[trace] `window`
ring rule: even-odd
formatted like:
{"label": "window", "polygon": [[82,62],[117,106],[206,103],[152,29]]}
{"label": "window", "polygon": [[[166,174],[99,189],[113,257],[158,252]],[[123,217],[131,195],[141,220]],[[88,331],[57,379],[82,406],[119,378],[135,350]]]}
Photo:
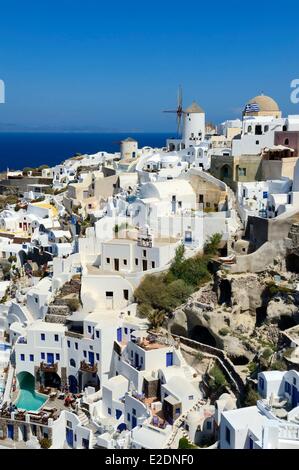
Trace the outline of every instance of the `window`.
{"label": "window", "polygon": [[78,350],[78,344],[79,343],[75,342],[75,349]]}
{"label": "window", "polygon": [[230,444],[230,436],[231,438],[230,434],[230,430],[227,426],[226,428],[225,433],[225,438],[227,443]]}
{"label": "window", "polygon": [[110,258],[106,258],[106,263],[109,264],[110,264]]}
{"label": "window", "polygon": [[155,261],[151,261],[153,262],[151,263],[153,270],[155,267]]}
{"label": "window", "polygon": [[88,333],[91,333],[91,326],[89,324],[88,329]]}
{"label": "window", "polygon": [[127,413],[127,420],[130,421],[130,413]]}
{"label": "window", "polygon": [[106,297],[111,298],[113,297],[113,292],[111,291],[106,291]]}
{"label": "window", "polygon": [[210,208],[210,202],[207,202],[206,205],[207,208]]}
{"label": "window", "polygon": [[258,139],[256,142],[256,145],[259,145],[260,141]]}
{"label": "window", "polygon": [[143,250],[143,255],[145,258],[147,254],[146,250]]}
{"label": "window", "polygon": [[99,338],[99,331],[96,331],[96,338]]}
{"label": "window", "polygon": [[288,146],[289,144],[289,139],[285,139],[284,145]]}
{"label": "window", "polygon": [[20,360],[23,361],[25,361],[25,355],[23,354],[20,355]]}
{"label": "window", "polygon": [[137,267],[138,263],[138,258],[135,258],[135,264]]}
{"label": "window", "polygon": [[259,386],[261,390],[264,390],[264,380],[261,376],[259,379]]}
{"label": "window", "polygon": [[126,267],[127,265],[127,259],[123,259],[123,263]]}
{"label": "window", "polygon": [[45,339],[45,335],[43,332],[41,335],[41,340],[44,341]]}
{"label": "window", "polygon": [[135,415],[136,415],[136,409],[132,408],[132,414]]}
{"label": "window", "polygon": [[182,208],[182,201],[178,201],[178,208]]}
{"label": "window", "polygon": [[70,360],[70,366],[72,367],[76,367],[76,363],[74,359],[72,357]]}
{"label": "window", "polygon": [[68,339],[67,344],[68,348],[70,348],[70,344],[71,345],[69,340]]}
{"label": "window", "polygon": [[199,196],[199,203],[204,203],[204,196],[205,195],[201,194]]}
{"label": "window", "polygon": [[241,176],[246,176],[246,168],[238,168],[238,175]]}
{"label": "window", "polygon": [[59,335],[57,334],[55,334],[54,337],[55,342],[58,342],[59,340]]}
{"label": "window", "polygon": [[293,378],[293,385],[296,385],[296,378]]}
{"label": "window", "polygon": [[96,353],[96,360],[99,361],[100,360],[100,356],[99,353]]}
{"label": "window", "polygon": [[179,415],[181,411],[180,408],[176,408],[175,411],[176,414]]}
{"label": "window", "polygon": [[45,354],[43,351],[41,354],[41,359],[44,360],[45,358]]}
{"label": "window", "polygon": [[29,358],[30,356],[30,361],[33,362],[34,360],[34,356],[35,355],[31,354],[30,354]]}
{"label": "window", "polygon": [[108,414],[111,415],[111,408],[108,408]]}
{"label": "window", "polygon": [[256,125],[255,128],[255,135],[262,135],[262,126],[260,125]]}
{"label": "window", "polygon": [[68,428],[72,428],[72,422],[67,420],[66,423],[66,425]]}
{"label": "window", "polygon": [[248,133],[251,133],[252,131],[252,126],[248,126]]}
{"label": "window", "polygon": [[124,333],[127,334],[128,332],[128,328],[124,328]]}
{"label": "window", "polygon": [[188,398],[189,400],[193,400],[194,398],[193,394],[192,396],[191,394]]}
{"label": "window", "polygon": [[83,352],[84,357],[86,358],[87,356],[87,352],[85,349]]}
{"label": "window", "polygon": [[59,362],[60,358],[60,354],[58,353],[56,353],[56,360],[58,360]]}
{"label": "window", "polygon": [[265,133],[269,131],[269,126],[267,125],[264,126],[264,131]]}
{"label": "window", "polygon": [[129,298],[129,292],[126,288],[124,291],[123,289],[123,295],[125,300],[128,300]]}
{"label": "window", "polygon": [[189,425],[187,423],[185,426],[186,431],[189,431]]}

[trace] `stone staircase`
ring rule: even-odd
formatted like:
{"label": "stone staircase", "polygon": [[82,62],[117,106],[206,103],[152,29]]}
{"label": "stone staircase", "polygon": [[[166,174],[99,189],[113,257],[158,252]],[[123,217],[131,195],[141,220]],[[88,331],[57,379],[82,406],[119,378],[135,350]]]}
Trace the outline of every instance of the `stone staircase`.
{"label": "stone staircase", "polygon": [[82,426],[88,427],[89,423],[89,419],[85,413],[81,410],[79,410],[78,415],[77,415]]}

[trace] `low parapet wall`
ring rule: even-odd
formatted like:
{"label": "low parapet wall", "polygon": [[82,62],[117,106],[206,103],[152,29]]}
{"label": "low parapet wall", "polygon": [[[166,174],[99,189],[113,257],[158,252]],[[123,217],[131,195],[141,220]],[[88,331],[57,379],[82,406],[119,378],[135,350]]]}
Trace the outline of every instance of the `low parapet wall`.
{"label": "low parapet wall", "polygon": [[190,339],[185,337],[172,334],[173,337],[180,340],[180,343],[189,347],[196,350],[215,358],[233,389],[237,395],[242,395],[244,392],[244,383],[242,379],[236,370],[233,363],[229,359],[224,351],[219,349]]}

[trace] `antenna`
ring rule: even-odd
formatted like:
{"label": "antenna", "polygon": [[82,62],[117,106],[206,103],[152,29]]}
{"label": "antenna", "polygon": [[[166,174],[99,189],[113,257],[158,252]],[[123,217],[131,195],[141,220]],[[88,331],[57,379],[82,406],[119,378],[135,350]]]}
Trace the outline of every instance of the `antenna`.
{"label": "antenna", "polygon": [[183,86],[179,85],[177,95],[177,106],[176,110],[165,110],[162,112],[169,113],[173,113],[177,115],[177,133],[178,137],[180,136],[181,132],[181,126],[182,116],[184,113],[182,104],[183,100],[182,87]]}

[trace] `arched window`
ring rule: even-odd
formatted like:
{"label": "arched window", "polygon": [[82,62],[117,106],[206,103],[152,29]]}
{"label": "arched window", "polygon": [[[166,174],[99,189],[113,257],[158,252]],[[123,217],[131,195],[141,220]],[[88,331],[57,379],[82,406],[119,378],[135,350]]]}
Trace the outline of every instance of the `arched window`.
{"label": "arched window", "polygon": [[72,357],[70,360],[70,366],[72,367],[76,367],[76,363],[74,359]]}
{"label": "arched window", "polygon": [[287,138],[286,140],[285,138],[284,145],[288,146],[289,144],[289,139]]}

